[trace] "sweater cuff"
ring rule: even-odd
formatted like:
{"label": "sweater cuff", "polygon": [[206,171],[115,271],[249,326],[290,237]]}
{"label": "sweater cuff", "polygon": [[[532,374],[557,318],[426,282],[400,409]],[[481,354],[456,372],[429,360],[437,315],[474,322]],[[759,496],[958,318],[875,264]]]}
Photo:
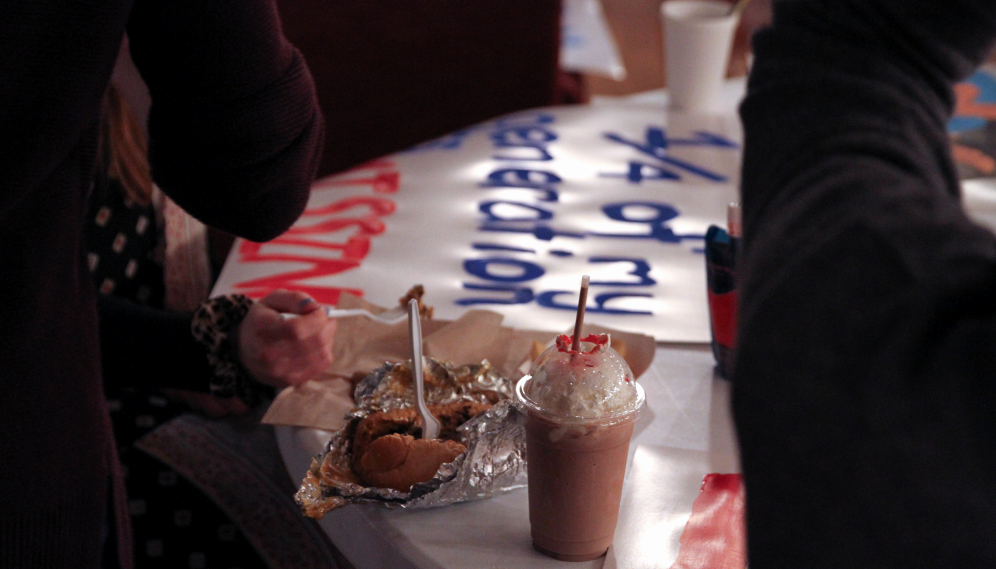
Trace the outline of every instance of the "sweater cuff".
{"label": "sweater cuff", "polygon": [[194,315],[191,325],[191,331],[194,337],[207,351],[207,360],[213,371],[209,386],[213,395],[225,398],[237,396],[250,406],[254,406],[262,402],[266,395],[267,388],[253,379],[238,361],[234,333],[254,302],[243,294],[230,294],[209,299],[202,304]]}

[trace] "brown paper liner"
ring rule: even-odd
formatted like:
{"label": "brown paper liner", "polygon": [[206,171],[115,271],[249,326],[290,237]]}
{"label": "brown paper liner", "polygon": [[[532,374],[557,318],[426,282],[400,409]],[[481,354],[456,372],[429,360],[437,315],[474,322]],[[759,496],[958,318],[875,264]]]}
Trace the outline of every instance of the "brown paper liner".
{"label": "brown paper liner", "polygon": [[[321,378],[281,391],[261,421],[267,424],[307,427],[333,431],[344,426],[344,415],[354,407],[350,378],[357,373],[366,374],[387,362],[396,363],[410,359],[410,347],[406,322],[386,325],[361,316],[339,318],[333,349],[334,362]],[[524,374],[529,365],[556,336],[556,332],[521,330],[501,326],[503,315],[485,310],[469,310],[456,320],[424,320],[422,324],[424,355],[458,364],[478,363],[486,359],[502,374],[513,380]],[[612,345],[626,360],[637,379],[650,367],[656,347],[653,337],[619,331],[592,324],[585,324],[583,333],[610,333],[612,338]],[[371,304],[358,297],[343,293],[338,308],[364,308],[376,313],[387,310]]]}

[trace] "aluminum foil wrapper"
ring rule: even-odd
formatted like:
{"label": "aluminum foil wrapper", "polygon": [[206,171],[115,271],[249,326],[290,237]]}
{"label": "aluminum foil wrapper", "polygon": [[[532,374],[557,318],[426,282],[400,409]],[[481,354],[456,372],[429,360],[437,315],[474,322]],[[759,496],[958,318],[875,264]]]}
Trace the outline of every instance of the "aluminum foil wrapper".
{"label": "aluminum foil wrapper", "polygon": [[487,411],[462,424],[457,430],[467,450],[450,463],[442,465],[432,480],[414,485],[409,493],[392,489],[368,487],[361,484],[351,468],[352,437],[360,420],[375,412],[416,405],[409,363],[386,364],[363,378],[356,386],[354,396],[357,406],[346,417],[346,426],[333,433],[324,453],[314,457],[311,466],[294,498],[306,515],[318,519],[329,511],[350,504],[373,504],[391,508],[426,508],[485,498],[526,485],[525,435],[520,414],[511,403],[513,382],[497,373],[487,361],[477,364],[457,366],[427,358],[425,370],[427,404],[444,404],[460,401],[497,402]]}

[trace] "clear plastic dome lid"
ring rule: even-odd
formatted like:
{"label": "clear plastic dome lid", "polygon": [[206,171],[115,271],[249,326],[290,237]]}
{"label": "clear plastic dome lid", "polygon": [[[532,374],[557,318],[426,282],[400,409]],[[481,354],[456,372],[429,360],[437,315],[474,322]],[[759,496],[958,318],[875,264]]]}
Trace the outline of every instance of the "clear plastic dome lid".
{"label": "clear plastic dome lid", "polygon": [[567,418],[589,419],[604,418],[628,413],[639,408],[643,402],[644,396],[629,366],[619,353],[610,347],[610,339],[608,333],[583,337],[578,351],[572,350],[572,337],[567,335],[558,336],[556,344],[544,351],[534,363],[528,376],[524,377],[517,390],[519,398],[529,405],[550,414]]}

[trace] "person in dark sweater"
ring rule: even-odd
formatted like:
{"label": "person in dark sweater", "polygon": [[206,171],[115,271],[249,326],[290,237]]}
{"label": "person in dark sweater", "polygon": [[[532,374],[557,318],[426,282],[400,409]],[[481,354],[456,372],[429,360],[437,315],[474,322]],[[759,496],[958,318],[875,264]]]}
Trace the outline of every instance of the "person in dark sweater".
{"label": "person in dark sweater", "polygon": [[300,54],[282,37],[275,7],[267,0],[235,2],[72,1],[36,2],[12,0],[0,4],[0,207],[0,296],[6,305],[0,335],[0,382],[2,386],[0,456],[4,471],[0,497],[0,567],[131,567],[131,556],[125,499],[101,382],[95,299],[81,238],[96,157],[100,106],[125,30],[130,38],[132,56],[148,85],[153,100],[149,126],[153,176],[178,205],[208,224],[255,241],[269,240],[286,230],[303,211],[320,152],[323,129],[311,78]]}
{"label": "person in dark sweater", "polygon": [[755,58],[741,112],[745,135],[742,184],[743,226],[743,279],[732,405],[746,486],[748,555],[750,568],[996,567],[996,236],[966,218],[945,129],[954,101],[952,87],[984,60],[996,38],[996,4],[989,0],[776,0],[772,25],[753,37]]}
{"label": "person in dark sweater", "polygon": [[[217,418],[248,413],[253,399],[273,397],[273,389],[316,377],[331,365],[335,320],[327,317],[317,303],[301,292],[278,290],[251,305],[245,316],[228,315],[223,331],[236,346],[232,368],[240,371],[241,391],[252,396],[247,402],[224,388],[218,397],[209,394],[209,387],[223,388],[205,348],[191,334],[194,310],[215,304],[218,299],[206,300],[211,282],[207,228],[197,223],[163,196],[150,177],[144,128],[113,79],[104,97],[98,166],[84,230],[88,265],[99,295],[102,376],[118,452],[124,471],[135,562],[139,567],[169,569],[190,564],[250,568],[268,566],[243,532],[241,519],[228,515],[212,494],[203,491],[170,464],[143,450],[138,440],[180,416],[193,412]],[[242,488],[246,474],[229,465],[223,478],[212,483]],[[184,441],[188,460],[211,461],[215,455]],[[294,530],[273,522],[269,530],[300,547],[287,533]],[[275,312],[296,313],[300,318],[282,319]]]}

